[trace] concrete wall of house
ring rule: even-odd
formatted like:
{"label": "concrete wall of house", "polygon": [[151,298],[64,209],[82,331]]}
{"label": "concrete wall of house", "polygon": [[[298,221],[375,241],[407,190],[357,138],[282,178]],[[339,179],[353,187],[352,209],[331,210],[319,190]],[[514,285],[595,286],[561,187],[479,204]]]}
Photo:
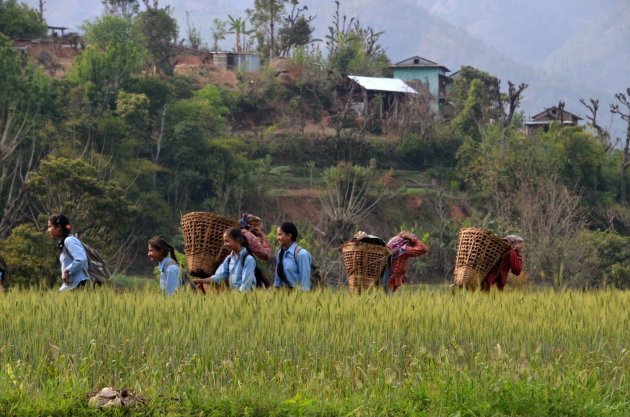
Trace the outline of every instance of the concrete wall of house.
{"label": "concrete wall of house", "polygon": [[418,80],[422,82],[428,84],[430,94],[437,100],[439,96],[439,79],[438,75],[442,71],[438,68],[432,67],[408,67],[406,68],[394,68],[394,77],[406,81]]}

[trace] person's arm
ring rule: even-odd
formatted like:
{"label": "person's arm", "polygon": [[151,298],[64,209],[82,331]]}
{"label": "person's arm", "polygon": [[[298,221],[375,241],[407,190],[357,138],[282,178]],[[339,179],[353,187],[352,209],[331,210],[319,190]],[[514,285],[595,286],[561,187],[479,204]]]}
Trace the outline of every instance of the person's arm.
{"label": "person's arm", "polygon": [[66,272],[70,275],[77,273],[81,269],[83,264],[87,261],[87,255],[83,246],[79,240],[75,238],[66,238],[64,245],[68,254],[69,254],[72,259],[71,263],[64,271],[64,275]]}
{"label": "person's arm", "polygon": [[171,265],[166,268],[165,272],[166,276],[166,285],[165,292],[167,296],[173,295],[179,286],[179,274],[180,270],[178,265]]}
{"label": "person's arm", "polygon": [[305,250],[303,249],[299,251],[296,261],[299,271],[299,287],[304,291],[311,291],[311,267],[312,259],[310,254]]}
{"label": "person's arm", "polygon": [[520,275],[522,268],[523,263],[522,258],[519,251],[514,249],[508,253],[508,258],[510,269],[513,274],[517,276]]}
{"label": "person's arm", "polygon": [[207,278],[195,278],[190,280],[195,284],[218,284],[229,277],[229,266],[227,263],[230,261],[231,253],[219,266],[213,275]]}
{"label": "person's arm", "polygon": [[256,262],[253,256],[246,256],[245,261],[243,267],[241,278],[241,284],[239,290],[242,292],[251,290],[255,280],[255,274]]}

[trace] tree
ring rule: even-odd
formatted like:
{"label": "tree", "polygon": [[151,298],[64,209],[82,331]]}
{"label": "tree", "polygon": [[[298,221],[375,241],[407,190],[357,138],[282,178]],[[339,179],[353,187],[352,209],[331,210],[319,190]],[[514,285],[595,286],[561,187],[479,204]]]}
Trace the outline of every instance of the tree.
{"label": "tree", "polygon": [[137,14],[139,10],[139,4],[138,0],[101,0],[106,14],[118,16],[126,18],[131,18]]}
{"label": "tree", "polygon": [[23,224],[15,227],[8,238],[1,242],[2,253],[11,269],[10,285],[23,288],[43,286],[48,288],[60,283],[58,262],[55,255],[55,244],[43,230],[38,230],[32,225]]}
{"label": "tree", "polygon": [[281,56],[287,56],[290,52],[292,48],[305,46],[312,42],[312,34],[314,30],[310,23],[316,18],[312,16],[305,17],[302,13],[308,9],[308,6],[299,7],[299,2],[296,0],[290,0],[292,7],[291,12],[286,15],[284,19],[284,24],[278,31],[279,44],[278,51]]}
{"label": "tree", "polygon": [[[324,218],[324,228],[327,241],[334,246],[350,239],[358,223],[371,213],[382,200],[389,197],[391,193],[385,185],[386,182],[377,177],[376,161],[372,159],[367,167],[356,166],[349,162],[339,162],[336,167],[328,168],[323,174],[326,185],[326,195],[320,201]],[[391,176],[391,172],[384,175]]]}
{"label": "tree", "polygon": [[131,260],[127,249],[133,244],[136,237],[133,232],[136,219],[139,214],[136,207],[125,198],[125,192],[116,182],[100,179],[95,167],[79,159],[59,158],[50,154],[40,165],[37,170],[29,173],[27,181],[28,191],[28,204],[32,222],[39,226],[40,231],[45,228],[47,217],[54,213],[65,213],[73,223],[73,232],[78,233],[102,252],[106,259],[114,261],[113,270],[126,268]]}
{"label": "tree", "polygon": [[46,35],[47,31],[47,27],[46,22],[41,19],[37,11],[24,3],[18,4],[16,0],[0,0],[0,33],[11,38],[33,38]]}
{"label": "tree", "polygon": [[589,111],[590,114],[586,116],[588,123],[597,133],[597,137],[604,147],[606,152],[610,151],[614,145],[611,140],[610,133],[604,128],[600,125],[597,119],[598,112],[599,108],[599,100],[597,99],[590,98],[590,104],[586,103],[585,99],[581,98],[580,101]]}
{"label": "tree", "polygon": [[627,96],[623,93],[617,93],[615,97],[626,109],[625,113],[622,109],[619,104],[611,104],[610,108],[612,113],[618,115],[627,122],[627,127],[625,144],[623,150],[623,155],[620,178],[620,204],[626,204],[626,177],[628,166],[630,166],[630,88],[626,89]]}
{"label": "tree", "polygon": [[79,84],[83,91],[88,108],[93,115],[99,116],[114,106],[116,94],[128,84],[132,78],[141,72],[144,59],[148,53],[143,45],[142,36],[138,26],[129,18],[110,15],[106,15],[91,23],[85,24],[83,28],[88,46],[84,52],[77,58],[70,77]]}
{"label": "tree", "polygon": [[50,95],[48,79],[39,73],[30,65],[23,67],[20,58],[11,48],[11,40],[0,34],[0,104],[0,239],[7,236],[13,226],[22,219],[26,190],[24,179],[27,173],[38,161],[43,150],[36,132],[37,127],[42,120],[43,109],[47,106]]}
{"label": "tree", "polygon": [[583,262],[590,251],[580,244],[579,237],[584,227],[584,209],[580,206],[581,198],[560,183],[557,177],[543,178],[531,177],[526,173],[519,176],[515,187],[502,195],[500,199],[502,203],[498,212],[498,217],[508,224],[514,225],[524,238],[527,246],[527,253],[525,264],[530,276],[550,280],[555,290],[561,290],[571,286],[581,286],[590,281],[592,271],[587,268],[587,262]]}
{"label": "tree", "polygon": [[201,45],[201,34],[198,28],[193,25],[191,25],[190,20],[190,11],[186,11],[187,34],[188,40],[190,47],[194,49],[198,49]]}
{"label": "tree", "polygon": [[145,4],[148,8],[138,16],[140,29],[143,35],[143,41],[148,53],[145,69],[147,69],[154,73],[160,72],[167,75],[173,75],[173,66],[171,59],[173,54],[172,49],[172,44],[178,40],[178,26],[176,20],[172,17],[170,7],[158,8],[156,0],[153,7],[145,0]]}
{"label": "tree", "polygon": [[242,18],[235,18],[230,15],[228,15],[229,32],[226,33],[235,34],[235,52],[243,52],[244,48],[243,46],[244,44],[242,37],[250,34],[254,31],[246,31],[246,19]]}
{"label": "tree", "polygon": [[349,73],[377,76],[385,76],[389,70],[389,62],[384,49],[379,43],[380,38],[384,32],[379,32],[370,26],[366,27],[361,26],[359,20],[355,17],[348,19],[347,16],[340,17],[340,2],[336,0],[336,11],[333,17],[332,25],[328,27],[328,33],[325,37],[327,49],[329,53],[328,60],[328,70],[338,79]]}
{"label": "tree", "polygon": [[224,40],[225,36],[228,32],[227,25],[229,23],[218,18],[214,18],[211,29],[213,40],[213,51],[219,51],[219,44],[218,46],[219,41]]}
{"label": "tree", "polygon": [[245,10],[249,17],[255,28],[265,34],[267,43],[263,45],[263,49],[267,49],[268,55],[270,60],[278,55],[276,37],[277,28],[282,23],[282,19],[285,11],[285,4],[288,0],[254,0],[254,8]]}

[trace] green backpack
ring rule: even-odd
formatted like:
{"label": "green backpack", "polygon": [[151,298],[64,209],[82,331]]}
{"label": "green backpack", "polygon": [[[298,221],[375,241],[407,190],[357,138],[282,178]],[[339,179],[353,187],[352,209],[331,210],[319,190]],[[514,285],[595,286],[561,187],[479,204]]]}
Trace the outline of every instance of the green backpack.
{"label": "green backpack", "polygon": [[[311,289],[314,289],[318,287],[323,285],[323,281],[321,276],[321,272],[319,267],[314,260],[311,253],[311,272],[310,276],[311,284]],[[297,244],[294,253],[294,257],[296,265],[298,268],[298,274],[299,272],[299,266],[297,262],[297,256],[299,252],[303,248]]]}

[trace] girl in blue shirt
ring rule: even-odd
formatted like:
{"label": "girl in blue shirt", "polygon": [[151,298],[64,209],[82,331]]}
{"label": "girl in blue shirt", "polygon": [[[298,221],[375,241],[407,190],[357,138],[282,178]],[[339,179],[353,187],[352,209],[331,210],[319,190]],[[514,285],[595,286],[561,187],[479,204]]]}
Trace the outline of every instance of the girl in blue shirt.
{"label": "girl in blue shirt", "polygon": [[191,280],[196,284],[207,283],[221,284],[220,283],[227,280],[230,288],[244,292],[251,291],[256,282],[255,273],[256,261],[249,248],[248,242],[239,228],[231,227],[224,232],[223,238],[225,246],[231,251],[229,255],[217,269],[214,275],[208,278],[199,278]]}
{"label": "girl in blue shirt", "polygon": [[297,287],[304,291],[311,291],[311,273],[312,257],[310,253],[297,245],[298,230],[294,224],[289,222],[284,222],[277,230],[276,238],[281,247],[276,257],[276,268],[275,272],[274,287],[279,288],[285,286],[292,289]]}
{"label": "girl in blue shirt", "polygon": [[51,238],[57,240],[58,254],[61,266],[62,279],[63,283],[58,291],[66,291],[83,287],[89,282],[88,267],[88,261],[87,254],[81,242],[74,236],[70,234],[71,230],[71,226],[68,218],[62,214],[58,214],[50,217],[48,221],[48,232]]}
{"label": "girl in blue shirt", "polygon": [[176,259],[174,248],[163,237],[155,236],[148,241],[148,257],[154,262],[158,264],[158,269],[160,272],[160,289],[168,296],[173,295],[180,285],[180,267]]}

